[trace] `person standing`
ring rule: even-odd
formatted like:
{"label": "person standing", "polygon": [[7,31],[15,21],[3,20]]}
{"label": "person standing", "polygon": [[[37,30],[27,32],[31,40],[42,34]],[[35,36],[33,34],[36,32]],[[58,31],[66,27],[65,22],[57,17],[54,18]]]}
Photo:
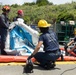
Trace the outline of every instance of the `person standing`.
{"label": "person standing", "polygon": [[[56,66],[55,62],[61,55],[59,48],[59,47],[58,39],[55,32],[51,31],[49,31],[49,26],[50,28],[51,24],[48,24],[46,20],[41,20],[38,22],[38,26],[41,32],[41,35],[40,35],[38,43],[34,51],[27,59],[27,61],[31,59],[33,56],[40,64],[38,65],[46,69],[54,68]],[[43,52],[38,52],[40,48],[42,45],[42,43],[44,47],[43,51],[44,50]]]}
{"label": "person standing", "polygon": [[0,45],[1,51],[2,56],[3,55],[7,55],[8,54],[4,51],[5,47],[5,44],[8,31],[9,27],[10,23],[9,25],[9,20],[8,15],[10,11],[10,7],[7,5],[5,5],[2,9],[3,12],[2,13],[0,16],[0,30],[1,42],[1,47]]}
{"label": "person standing", "polygon": [[18,10],[17,12],[17,16],[13,18],[13,21],[17,21],[18,17],[19,18],[23,19],[23,14],[24,16],[23,10]]}

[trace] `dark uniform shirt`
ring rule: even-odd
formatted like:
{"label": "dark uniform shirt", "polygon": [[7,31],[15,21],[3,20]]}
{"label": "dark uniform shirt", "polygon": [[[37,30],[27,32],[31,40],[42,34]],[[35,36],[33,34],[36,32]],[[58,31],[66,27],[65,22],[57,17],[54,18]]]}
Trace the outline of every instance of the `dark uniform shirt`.
{"label": "dark uniform shirt", "polygon": [[16,20],[20,17],[16,16],[18,17],[13,18],[13,21],[18,21]]}
{"label": "dark uniform shirt", "polygon": [[0,37],[1,41],[1,46],[0,44],[1,48],[0,46],[1,50],[1,54],[5,55],[8,54],[4,51],[5,47],[5,44],[8,31],[9,27],[10,23],[9,25],[9,20],[6,14],[4,13],[3,12],[0,16],[0,33],[1,39]]}
{"label": "dark uniform shirt", "polygon": [[76,42],[76,36],[74,39],[74,42]]}
{"label": "dark uniform shirt", "polygon": [[18,16],[17,15],[14,19],[13,17],[13,22],[18,20],[18,18],[22,18]]}
{"label": "dark uniform shirt", "polygon": [[52,32],[47,32],[40,35],[39,40],[39,41],[43,41],[44,49],[44,51],[50,51],[59,50],[59,46],[58,39],[55,33],[51,31]]}
{"label": "dark uniform shirt", "polygon": [[3,13],[0,15],[0,28],[3,28],[8,29],[9,25],[9,20],[7,16]]}

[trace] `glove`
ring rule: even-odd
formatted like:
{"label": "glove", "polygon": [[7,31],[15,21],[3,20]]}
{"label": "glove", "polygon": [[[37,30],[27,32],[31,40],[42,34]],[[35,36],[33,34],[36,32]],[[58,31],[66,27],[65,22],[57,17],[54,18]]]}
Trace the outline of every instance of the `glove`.
{"label": "glove", "polygon": [[27,60],[26,66],[24,68],[24,72],[27,73],[33,73],[33,62],[31,60]]}
{"label": "glove", "polygon": [[34,56],[32,54],[26,59],[29,60]]}
{"label": "glove", "polygon": [[68,47],[66,43],[62,43],[64,44],[64,48],[66,51]]}
{"label": "glove", "polygon": [[64,47],[65,51],[68,47],[66,44]]}

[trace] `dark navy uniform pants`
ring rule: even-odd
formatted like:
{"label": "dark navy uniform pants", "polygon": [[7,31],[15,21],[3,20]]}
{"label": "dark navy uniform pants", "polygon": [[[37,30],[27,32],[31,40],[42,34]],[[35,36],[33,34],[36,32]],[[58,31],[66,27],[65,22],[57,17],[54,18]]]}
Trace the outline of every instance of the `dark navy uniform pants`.
{"label": "dark navy uniform pants", "polygon": [[39,62],[41,63],[39,64],[45,65],[47,63],[53,61],[51,62],[55,62],[61,55],[60,51],[55,51],[57,52],[39,52],[34,55],[35,59]]}
{"label": "dark navy uniform pants", "polygon": [[1,53],[2,55],[6,55],[7,53],[4,51],[5,45],[7,34],[7,29],[4,28],[0,28],[0,32],[1,40],[0,38],[1,46],[0,44]]}

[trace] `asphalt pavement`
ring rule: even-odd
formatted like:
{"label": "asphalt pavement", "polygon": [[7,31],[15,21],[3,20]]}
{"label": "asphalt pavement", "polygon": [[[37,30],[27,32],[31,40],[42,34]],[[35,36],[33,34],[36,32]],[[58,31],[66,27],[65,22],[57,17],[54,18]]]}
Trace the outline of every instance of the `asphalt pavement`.
{"label": "asphalt pavement", "polygon": [[23,63],[17,63],[13,62],[9,63],[0,63],[0,75],[76,75],[76,61],[57,61],[56,63],[56,67],[53,69],[48,70],[44,70],[44,69],[36,65],[34,65],[33,73],[25,73],[24,70],[24,66],[27,64]]}
{"label": "asphalt pavement", "polygon": [[16,63],[10,63],[12,64],[8,63],[2,63],[0,66],[0,75],[76,75],[76,61],[73,61],[69,62],[71,61],[66,62],[62,61],[63,62],[56,62],[56,67],[53,69],[48,70],[44,70],[44,69],[36,65],[34,65],[34,69],[32,70],[35,72],[31,73],[25,73],[24,71],[24,67],[25,63],[20,64]]}

